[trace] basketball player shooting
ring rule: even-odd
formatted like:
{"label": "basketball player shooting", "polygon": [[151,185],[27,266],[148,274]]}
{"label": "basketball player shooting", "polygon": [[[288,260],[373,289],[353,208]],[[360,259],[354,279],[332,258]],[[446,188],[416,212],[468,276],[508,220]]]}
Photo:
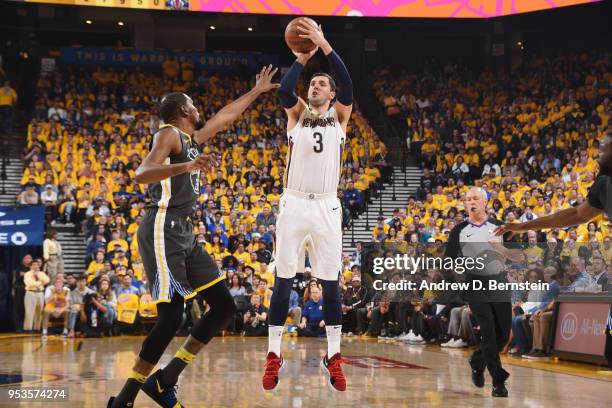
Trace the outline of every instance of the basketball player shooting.
{"label": "basketball player shooting", "polygon": [[[313,276],[319,279],[323,287],[323,311],[328,343],[327,353],[321,363],[334,390],[343,391],[347,388],[341,365],[340,343],[341,339],[341,305],[338,279],[341,271],[342,240],[341,217],[341,204],[336,195],[340,177],[342,151],[345,140],[347,124],[351,114],[353,99],[352,81],[343,62],[325,38],[321,28],[309,19],[301,19],[299,27],[300,37],[310,39],[316,47],[312,51],[304,53],[293,51],[297,58],[281,81],[279,96],[288,118],[287,129],[289,152],[284,192],[280,200],[280,207],[276,235],[276,279],[269,312],[269,346],[262,382],[264,390],[270,391],[275,389],[279,382],[279,371],[284,365],[280,350],[284,324],[287,317],[290,292],[298,266],[299,253],[307,243]],[[336,80],[327,74],[317,73],[310,79],[307,103],[296,95],[295,88],[302,69],[319,48],[326,55]]]}
{"label": "basketball player shooting", "polygon": [[[144,341],[133,370],[120,393],[108,401],[108,408],[132,407],[140,388],[161,407],[176,408],[183,407],[177,400],[176,384],[181,373],[197,354],[234,316],[236,309],[233,299],[224,283],[225,278],[212,258],[197,241],[193,233],[193,226],[189,217],[199,194],[200,171],[206,171],[219,165],[215,155],[200,155],[200,146],[238,118],[259,95],[280,86],[270,82],[277,70],[268,65],[257,76],[254,88],[222,109],[204,125],[191,98],[183,93],[171,93],[161,98],[160,116],[165,123],[153,137],[148,154],[136,171],[135,182],[147,184],[152,201],[137,232],[138,245],[154,301],[157,305],[158,320]],[[209,305],[209,311],[195,323],[191,332],[172,360],[162,369],[149,376],[183,321],[184,301],[195,297]]]}

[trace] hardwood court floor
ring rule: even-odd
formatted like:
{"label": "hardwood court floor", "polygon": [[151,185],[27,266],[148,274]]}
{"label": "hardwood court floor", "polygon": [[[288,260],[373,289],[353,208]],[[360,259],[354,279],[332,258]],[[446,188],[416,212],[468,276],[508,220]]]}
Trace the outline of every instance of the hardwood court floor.
{"label": "hardwood court floor", "polygon": [[[510,399],[493,399],[490,395],[490,378],[483,390],[472,386],[467,361],[468,351],[380,342],[353,338],[343,339],[343,354],[350,362],[343,365],[348,381],[348,390],[344,393],[331,393],[319,368],[319,361],[326,349],[325,339],[284,338],[283,353],[287,363],[277,393],[269,394],[262,392],[260,381],[267,345],[266,338],[247,339],[238,337],[215,338],[186,370],[179,384],[179,396],[186,407],[280,407],[295,408],[341,406],[356,408],[367,407],[518,407],[589,408],[609,406],[612,389],[612,376],[597,373],[597,367],[579,364],[529,363],[515,359],[504,359],[505,366],[512,375],[509,381]],[[52,335],[45,344],[37,337],[0,338],[0,386],[41,387],[69,387],[69,401],[64,403],[20,404],[0,402],[0,406],[56,407],[104,407],[109,396],[118,392],[139,350],[142,337],[126,337],[99,339],[67,340]],[[166,364],[183,339],[175,339],[160,363]],[[154,403],[142,392],[136,401],[136,407],[155,407]]]}

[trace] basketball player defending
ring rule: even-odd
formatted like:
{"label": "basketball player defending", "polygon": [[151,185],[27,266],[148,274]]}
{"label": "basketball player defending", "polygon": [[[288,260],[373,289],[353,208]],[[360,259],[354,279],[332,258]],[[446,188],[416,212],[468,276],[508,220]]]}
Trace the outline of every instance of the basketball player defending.
{"label": "basketball player defending", "polygon": [[[200,154],[198,147],[239,117],[242,113],[260,94],[280,86],[270,82],[277,70],[268,65],[259,73],[254,88],[222,109],[203,126],[199,113],[188,96],[182,93],[171,93],[163,97],[160,107],[160,115],[165,124],[154,136],[150,146],[150,151],[136,171],[135,182],[147,184],[152,201],[137,233],[138,244],[154,301],[157,305],[158,320],[144,341],[132,373],[117,397],[111,397],[108,407],[132,407],[140,388],[162,407],[183,407],[177,400],[175,386],[181,373],[194,357],[233,317],[236,311],[233,299],[223,282],[224,277],[211,257],[195,239],[189,216],[199,194],[200,173],[218,165],[215,156]],[[190,334],[168,365],[147,378],[163,354],[183,320],[184,301],[194,297],[209,304],[210,310],[195,323]]]}
{"label": "basketball player defending", "polygon": [[[319,279],[323,287],[323,309],[328,345],[327,354],[320,363],[329,376],[330,385],[336,390],[345,391],[346,382],[341,366],[340,342],[341,338],[341,305],[338,279],[341,271],[342,239],[341,219],[342,209],[337,193],[341,169],[341,160],[347,125],[352,109],[353,95],[351,78],[344,64],[325,38],[320,27],[302,21],[300,28],[302,37],[311,39],[317,48],[308,53],[295,53],[297,59],[283,78],[279,90],[280,99],[288,117],[287,125],[289,152],[284,192],[281,198],[276,234],[276,278],[269,313],[269,347],[262,381],[264,390],[271,391],[277,387],[279,380],[279,371],[284,363],[280,352],[283,329],[287,315],[291,287],[298,265],[298,258],[305,244],[309,244],[309,255],[313,275]],[[334,79],[326,74],[314,74],[310,81],[308,92],[308,104],[297,96],[294,90],[303,67],[320,47],[326,56],[338,82],[337,89]]]}

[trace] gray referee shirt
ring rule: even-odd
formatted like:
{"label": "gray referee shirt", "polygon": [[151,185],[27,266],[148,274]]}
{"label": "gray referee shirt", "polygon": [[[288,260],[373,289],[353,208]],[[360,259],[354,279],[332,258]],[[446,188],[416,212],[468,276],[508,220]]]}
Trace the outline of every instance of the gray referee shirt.
{"label": "gray referee shirt", "polygon": [[481,258],[481,263],[484,264],[484,268],[474,268],[466,271],[467,274],[486,276],[498,275],[505,270],[505,259],[490,243],[495,242],[504,243],[503,237],[495,236],[494,231],[502,223],[494,219],[489,219],[482,224],[474,224],[467,220],[455,226],[450,232],[446,249],[445,257],[454,258]]}

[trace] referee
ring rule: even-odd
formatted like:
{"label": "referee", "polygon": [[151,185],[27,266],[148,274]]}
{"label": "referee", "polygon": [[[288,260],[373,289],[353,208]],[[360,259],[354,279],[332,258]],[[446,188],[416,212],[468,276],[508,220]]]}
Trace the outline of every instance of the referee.
{"label": "referee", "polygon": [[[497,229],[496,233],[499,237],[507,232],[516,233],[523,233],[529,230],[538,230],[550,228],[562,228],[586,223],[605,213],[612,221],[612,134],[608,134],[600,144],[599,165],[599,174],[588,191],[587,199],[580,205],[563,210],[547,216],[523,223],[507,223]],[[611,306],[606,328],[606,342],[605,355],[610,369],[612,369],[612,308]],[[609,258],[606,262],[610,262]]]}
{"label": "referee", "polygon": [[472,187],[465,197],[465,207],[468,213],[468,219],[454,227],[450,232],[445,257],[454,258],[480,259],[478,266],[466,271],[465,282],[469,282],[472,288],[479,288],[474,284],[479,281],[483,290],[468,290],[463,292],[462,296],[469,306],[480,327],[481,341],[469,361],[472,371],[472,381],[476,387],[483,388],[485,383],[484,372],[486,367],[493,379],[492,397],[508,397],[508,392],[505,383],[510,374],[503,369],[499,355],[509,338],[512,316],[512,308],[509,291],[487,291],[489,281],[494,280],[500,283],[507,282],[505,274],[505,259],[510,258],[521,261],[525,258],[519,250],[515,251],[504,248],[502,237],[494,235],[495,229],[501,225],[500,221],[489,219],[486,213],[487,193],[483,188]]}

